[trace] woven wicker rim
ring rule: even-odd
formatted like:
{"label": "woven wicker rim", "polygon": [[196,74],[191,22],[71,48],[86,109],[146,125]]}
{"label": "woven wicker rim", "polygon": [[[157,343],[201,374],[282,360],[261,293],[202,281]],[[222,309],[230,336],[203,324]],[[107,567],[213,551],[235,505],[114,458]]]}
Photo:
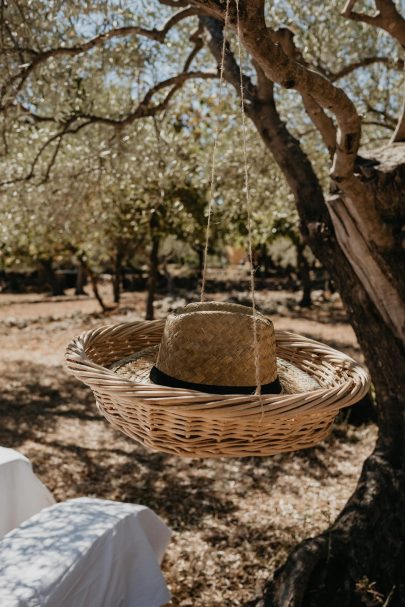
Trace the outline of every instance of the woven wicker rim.
{"label": "woven wicker rim", "polygon": [[252,420],[259,418],[263,421],[279,418],[296,418],[301,415],[316,414],[335,415],[339,409],[350,406],[362,398],[368,392],[370,380],[362,366],[346,355],[330,347],[313,340],[286,331],[276,331],[277,355],[313,376],[322,385],[320,389],[298,394],[257,396],[253,395],[215,395],[177,388],[134,382],[118,375],[105,366],[135,352],[159,343],[163,332],[165,320],[114,324],[87,331],[76,338],[69,344],[66,353],[67,366],[71,373],[93,389],[98,402],[103,395],[122,404],[123,410],[117,412],[126,418],[125,408],[132,405],[138,400],[154,410],[165,410],[165,414],[180,412],[183,417],[219,420],[229,418]]}

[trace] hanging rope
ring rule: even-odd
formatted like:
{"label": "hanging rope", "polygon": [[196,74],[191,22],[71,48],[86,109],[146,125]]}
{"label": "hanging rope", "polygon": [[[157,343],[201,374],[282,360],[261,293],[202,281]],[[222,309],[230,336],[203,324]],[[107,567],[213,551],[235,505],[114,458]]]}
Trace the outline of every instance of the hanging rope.
{"label": "hanging rope", "polygon": [[[261,393],[260,368],[260,357],[258,345],[257,324],[256,319],[255,282],[255,273],[253,261],[252,231],[251,220],[251,202],[249,184],[249,177],[247,157],[247,138],[246,117],[244,105],[244,95],[242,65],[242,57],[240,37],[239,0],[235,0],[237,19],[237,42],[240,79],[240,93],[243,140],[244,176],[247,216],[248,240],[248,253],[250,269],[250,287],[252,307],[252,317],[253,337],[255,372],[256,394],[259,395],[262,409],[262,420],[264,414]],[[217,121],[214,131],[214,141],[211,162],[210,191],[210,196],[208,208],[207,224],[201,290],[201,301],[205,301],[205,292],[208,250],[211,223],[212,207],[215,189],[216,163],[216,158],[219,130],[219,121]],[[226,37],[229,14],[229,4],[230,0],[227,0],[225,13],[220,68],[219,100],[221,101],[222,97],[225,53],[226,51]]]}
{"label": "hanging rope", "polygon": [[249,183],[249,178],[247,156],[247,138],[246,117],[244,105],[244,90],[243,83],[242,60],[240,37],[239,0],[235,0],[237,17],[237,42],[240,80],[240,94],[242,122],[243,144],[244,168],[246,205],[247,209],[248,239],[248,252],[250,268],[250,284],[252,308],[253,341],[254,345],[255,370],[256,374],[256,393],[261,396],[260,367],[260,360],[258,344],[256,313],[255,290],[255,272],[253,263],[251,217],[252,213]]}
{"label": "hanging rope", "polygon": [[[214,134],[214,141],[211,159],[210,191],[210,195],[208,207],[208,211],[205,243],[203,265],[201,292],[201,298],[202,303],[205,299],[205,291],[207,267],[208,250],[211,225],[211,217],[215,188],[216,166],[216,158],[219,129],[219,120],[217,120],[215,125]],[[224,66],[226,44],[226,39],[229,11],[229,4],[230,0],[227,0],[226,5],[223,33],[223,38],[221,54],[219,92],[219,103],[222,99]]]}

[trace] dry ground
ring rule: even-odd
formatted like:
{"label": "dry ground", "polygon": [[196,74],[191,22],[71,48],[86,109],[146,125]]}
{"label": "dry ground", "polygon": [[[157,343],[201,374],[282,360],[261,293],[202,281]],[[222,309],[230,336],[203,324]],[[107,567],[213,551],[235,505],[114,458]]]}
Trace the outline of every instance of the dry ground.
{"label": "dry ground", "polygon": [[[87,495],[148,505],[173,529],[173,536],[163,565],[164,573],[174,597],[170,605],[181,607],[240,606],[260,592],[263,583],[296,542],[323,529],[337,514],[354,488],[363,461],[372,449],[376,432],[373,426],[350,428],[343,423],[336,426],[331,438],[314,449],[267,458],[191,461],[151,452],[112,429],[100,416],[88,389],[67,375],[63,367],[63,355],[66,344],[75,334],[96,325],[138,318],[143,309],[143,294],[125,294],[121,308],[107,319],[101,316],[93,299],[84,297],[47,298],[41,295],[0,295],[0,371],[1,375],[0,444],[18,449],[32,460],[36,472],[58,500]],[[336,346],[361,360],[352,329],[347,325],[339,300],[317,303],[313,310],[302,312],[295,304],[295,298],[289,293],[261,291],[257,301],[264,311],[271,314],[277,327],[303,333]],[[157,313],[163,316],[174,303],[166,298],[158,302]],[[232,293],[226,296],[244,300],[240,294]]]}

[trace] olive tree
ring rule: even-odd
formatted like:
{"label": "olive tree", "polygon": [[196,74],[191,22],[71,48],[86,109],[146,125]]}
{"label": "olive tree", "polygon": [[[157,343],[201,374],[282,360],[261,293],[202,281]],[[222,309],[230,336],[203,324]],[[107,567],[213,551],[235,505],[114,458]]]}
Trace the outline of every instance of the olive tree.
{"label": "olive tree", "polygon": [[[375,0],[356,10],[356,0],[349,0],[337,10],[336,3],[266,2],[262,0],[162,0],[158,3],[139,3],[135,9],[116,0],[100,0],[90,8],[88,2],[30,2],[23,8],[13,0],[3,10],[2,42],[3,54],[1,104],[3,125],[3,146],[7,148],[11,117],[27,115],[36,123],[47,124],[52,134],[36,153],[46,159],[45,176],[70,135],[101,125],[113,129],[125,128],[141,117],[157,115],[175,103],[179,90],[197,79],[209,81],[216,77],[225,45],[224,78],[238,97],[243,90],[244,110],[283,174],[294,197],[303,238],[332,277],[339,290],[372,375],[379,409],[379,436],[374,453],[366,460],[356,491],[336,521],[323,534],[300,543],[266,587],[261,602],[271,606],[332,605],[361,605],[358,590],[359,581],[369,580],[369,598],[376,589],[387,605],[400,605],[405,595],[404,567],[405,457],[404,374],[405,362],[404,183],[405,115],[401,92],[403,60],[399,50],[405,46],[405,22],[393,0]],[[120,77],[132,80],[131,94],[118,104],[89,103],[81,88],[106,65],[118,61]],[[146,48],[159,58],[160,71],[148,66],[146,78],[136,78],[132,65]],[[5,181],[37,177],[35,155],[29,174],[7,174]],[[236,50],[235,37],[239,38],[244,51],[242,62]],[[93,25],[85,26],[85,16],[93,11]]]}

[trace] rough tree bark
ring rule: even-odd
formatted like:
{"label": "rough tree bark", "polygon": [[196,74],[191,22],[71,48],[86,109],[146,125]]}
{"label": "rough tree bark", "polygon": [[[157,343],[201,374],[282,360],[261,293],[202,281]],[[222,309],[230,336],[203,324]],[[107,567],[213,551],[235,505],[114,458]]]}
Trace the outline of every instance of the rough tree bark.
{"label": "rough tree bark", "polygon": [[[299,607],[304,606],[317,607],[322,605],[339,606],[388,605],[392,607],[404,605],[405,536],[404,429],[405,360],[404,345],[393,333],[367,291],[363,287],[342,252],[336,259],[335,267],[329,267],[349,314],[374,382],[378,405],[380,434],[375,452],[365,463],[356,491],[335,523],[319,537],[305,541],[294,550],[284,567],[279,570],[267,589],[263,604],[267,606]],[[390,180],[395,183],[397,175],[390,174]],[[405,178],[401,185],[405,189]]]}
{"label": "rough tree bark", "polygon": [[[358,154],[356,124],[349,105],[337,101],[340,115],[322,92],[310,93],[309,81],[292,62],[295,51],[284,48],[284,59],[272,48],[263,29],[260,2],[243,3],[240,27],[241,37],[251,55],[257,74],[256,84],[243,75],[246,111],[283,172],[292,190],[300,217],[303,238],[330,274],[339,290],[360,344],[373,380],[378,402],[379,436],[375,451],[365,463],[356,491],[334,524],[320,536],[305,541],[297,547],[267,586],[264,596],[255,603],[269,607],[324,607],[397,606],[405,604],[405,484],[404,480],[405,448],[405,326],[404,249],[403,244],[405,173],[405,146],[397,143],[376,154]],[[278,115],[273,94],[273,81],[299,89],[308,113],[308,94],[317,106],[316,124],[335,159],[332,170],[336,195],[325,198],[309,160]],[[209,45],[218,62],[222,46],[222,25],[210,17],[204,17],[203,22],[210,34]],[[223,74],[239,94],[240,71],[228,45]],[[331,150],[330,122],[323,120],[325,108],[332,110],[340,127],[336,139],[336,150]],[[195,4],[204,4],[204,11],[223,20],[223,10],[217,2],[200,3],[196,0]],[[235,27],[235,10],[230,19],[231,27]]]}

